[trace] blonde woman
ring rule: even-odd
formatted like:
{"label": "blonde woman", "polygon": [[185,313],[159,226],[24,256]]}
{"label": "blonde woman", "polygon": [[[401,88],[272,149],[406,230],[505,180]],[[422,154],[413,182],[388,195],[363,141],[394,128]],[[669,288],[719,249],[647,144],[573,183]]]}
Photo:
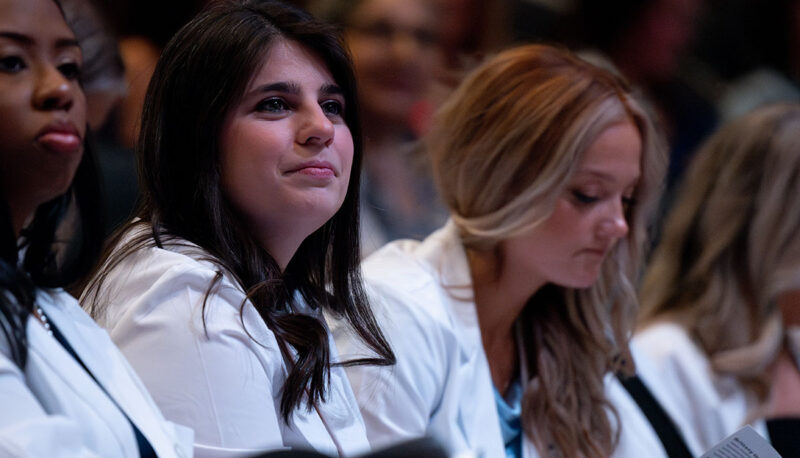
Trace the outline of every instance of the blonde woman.
{"label": "blonde woman", "polygon": [[[432,434],[454,453],[470,451],[487,456],[590,456],[659,456],[660,445],[650,426],[610,373],[630,367],[627,341],[636,304],[633,286],[662,169],[661,144],[649,120],[622,80],[559,49],[536,44],[504,51],[471,73],[439,111],[428,142],[439,190],[452,215],[449,223],[422,242],[400,241],[387,245],[363,262],[364,276],[378,306],[377,315],[397,356],[396,367],[348,369],[374,447],[412,437]],[[366,353],[340,328],[337,346],[355,356]]]}
{"label": "blonde woman", "polygon": [[[637,367],[646,384],[676,422],[693,452],[698,455],[757,416],[798,416],[799,408],[800,377],[790,358],[781,317],[783,307],[785,324],[800,325],[800,202],[795,196],[800,188],[800,105],[780,105],[762,108],[730,124],[710,138],[697,155],[665,225],[662,241],[643,280],[641,328],[634,339]],[[756,428],[766,435],[764,422],[755,422]]]}

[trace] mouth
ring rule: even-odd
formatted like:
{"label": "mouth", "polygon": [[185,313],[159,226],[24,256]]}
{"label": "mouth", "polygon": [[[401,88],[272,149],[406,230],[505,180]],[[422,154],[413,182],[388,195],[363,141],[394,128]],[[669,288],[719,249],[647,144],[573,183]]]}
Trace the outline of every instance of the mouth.
{"label": "mouth", "polygon": [[35,138],[35,141],[44,148],[50,151],[61,154],[73,154],[81,151],[82,147],[82,138],[79,132],[75,126],[68,122],[53,122],[40,131]]}
{"label": "mouth", "polygon": [[583,253],[590,255],[595,256],[602,258],[603,258],[607,255],[609,250],[604,248],[590,248],[583,250]]}
{"label": "mouth", "polygon": [[311,177],[326,178],[330,178],[338,176],[338,174],[332,164],[326,161],[308,161],[294,166],[285,172],[287,174],[299,174]]}

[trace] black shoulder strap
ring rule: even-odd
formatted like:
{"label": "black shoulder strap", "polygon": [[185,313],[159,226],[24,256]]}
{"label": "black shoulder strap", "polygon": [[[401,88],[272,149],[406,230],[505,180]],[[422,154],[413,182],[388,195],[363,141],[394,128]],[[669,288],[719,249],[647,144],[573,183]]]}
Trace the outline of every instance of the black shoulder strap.
{"label": "black shoulder strap", "polygon": [[675,424],[655,398],[647,387],[637,375],[626,377],[619,375],[617,377],[645,415],[658,436],[667,454],[671,458],[693,458],[683,438],[677,428]]}
{"label": "black shoulder strap", "polygon": [[797,437],[800,436],[800,418],[786,417],[786,418],[767,419],[767,426],[769,438],[772,445],[779,454],[784,457],[800,457],[800,439]]}

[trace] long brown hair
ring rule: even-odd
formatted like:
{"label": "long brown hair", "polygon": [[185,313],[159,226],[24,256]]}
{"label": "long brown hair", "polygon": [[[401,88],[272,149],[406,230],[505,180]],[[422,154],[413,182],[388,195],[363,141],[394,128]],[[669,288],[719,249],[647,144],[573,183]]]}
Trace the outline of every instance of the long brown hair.
{"label": "long brown hair", "polygon": [[[296,292],[311,308],[325,310],[345,319],[378,357],[348,363],[393,364],[394,356],[374,318],[363,289],[359,266],[358,217],[359,172],[363,153],[353,72],[349,57],[338,34],[303,11],[275,1],[234,0],[217,3],[193,19],[177,33],[162,52],[147,92],[137,150],[142,201],[137,210],[137,219],[124,226],[115,235],[105,256],[105,264],[89,286],[86,305],[95,317],[102,315],[107,300],[99,293],[109,272],[128,256],[147,246],[167,247],[178,238],[202,247],[220,270],[231,274],[248,296],[242,308],[252,303],[288,357],[287,345],[296,350],[282,394],[281,413],[285,421],[307,396],[308,407],[325,397],[330,359],[327,329],[317,318],[296,313]],[[331,219],[305,239],[282,273],[274,259],[258,244],[223,195],[220,186],[219,155],[220,133],[225,117],[241,97],[251,76],[258,68],[271,44],[280,39],[293,40],[318,55],[325,63],[346,98],[345,121],[353,136],[354,148],[352,171],[344,203]],[[119,246],[122,239],[139,225],[149,229]],[[206,301],[221,275],[207,289]]]}
{"label": "long brown hair", "polygon": [[521,413],[524,430],[542,454],[549,455],[553,447],[565,456],[609,456],[616,444],[618,435],[608,414],[615,412],[604,393],[604,376],[610,371],[631,370],[628,341],[636,304],[634,287],[648,230],[647,223],[654,209],[664,164],[660,137],[623,80],[572,55],[568,51],[545,45],[528,45],[505,51],[482,65],[467,77],[439,112],[428,141],[439,189],[468,249],[492,250],[503,240],[523,233],[548,218],[577,167],[582,154],[605,129],[625,119],[632,120],[642,137],[641,178],[633,196],[636,202],[627,215],[630,230],[605,263],[594,287],[579,290],[547,285],[530,298],[519,319],[527,367],[537,378],[527,381]]}

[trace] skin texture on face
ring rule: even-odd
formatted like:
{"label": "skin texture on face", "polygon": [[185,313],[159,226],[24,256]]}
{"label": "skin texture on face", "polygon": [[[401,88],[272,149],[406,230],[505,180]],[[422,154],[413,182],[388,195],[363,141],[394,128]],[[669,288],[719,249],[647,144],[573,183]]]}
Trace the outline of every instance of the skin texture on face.
{"label": "skin texture on face", "polygon": [[53,0],[0,0],[0,121],[0,186],[10,209],[16,234],[39,205],[61,195],[68,189],[82,156],[86,122],[86,100],[78,81],[82,60],[80,48]]}
{"label": "skin texture on face", "polygon": [[427,0],[363,0],[350,19],[347,31],[348,43],[352,52],[363,106],[368,118],[377,116],[384,122],[405,123],[415,102],[419,101],[431,81],[438,56],[438,46],[435,11]]}
{"label": "skin texture on face", "polygon": [[573,288],[590,287],[597,279],[603,262],[619,240],[628,234],[626,212],[639,179],[642,144],[640,135],[632,121],[611,125],[602,132],[584,153],[576,172],[559,198],[550,217],[526,234],[501,242],[504,264],[503,275],[519,275],[521,279],[535,287],[532,292],[547,283]]}
{"label": "skin texture on face", "polygon": [[256,73],[238,104],[233,107],[222,130],[220,159],[222,191],[245,220],[254,236],[283,269],[304,239],[330,219],[343,203],[349,182],[354,150],[353,139],[343,116],[345,108],[345,98],[322,60],[302,46],[292,41],[280,40],[272,45],[262,66]]}

